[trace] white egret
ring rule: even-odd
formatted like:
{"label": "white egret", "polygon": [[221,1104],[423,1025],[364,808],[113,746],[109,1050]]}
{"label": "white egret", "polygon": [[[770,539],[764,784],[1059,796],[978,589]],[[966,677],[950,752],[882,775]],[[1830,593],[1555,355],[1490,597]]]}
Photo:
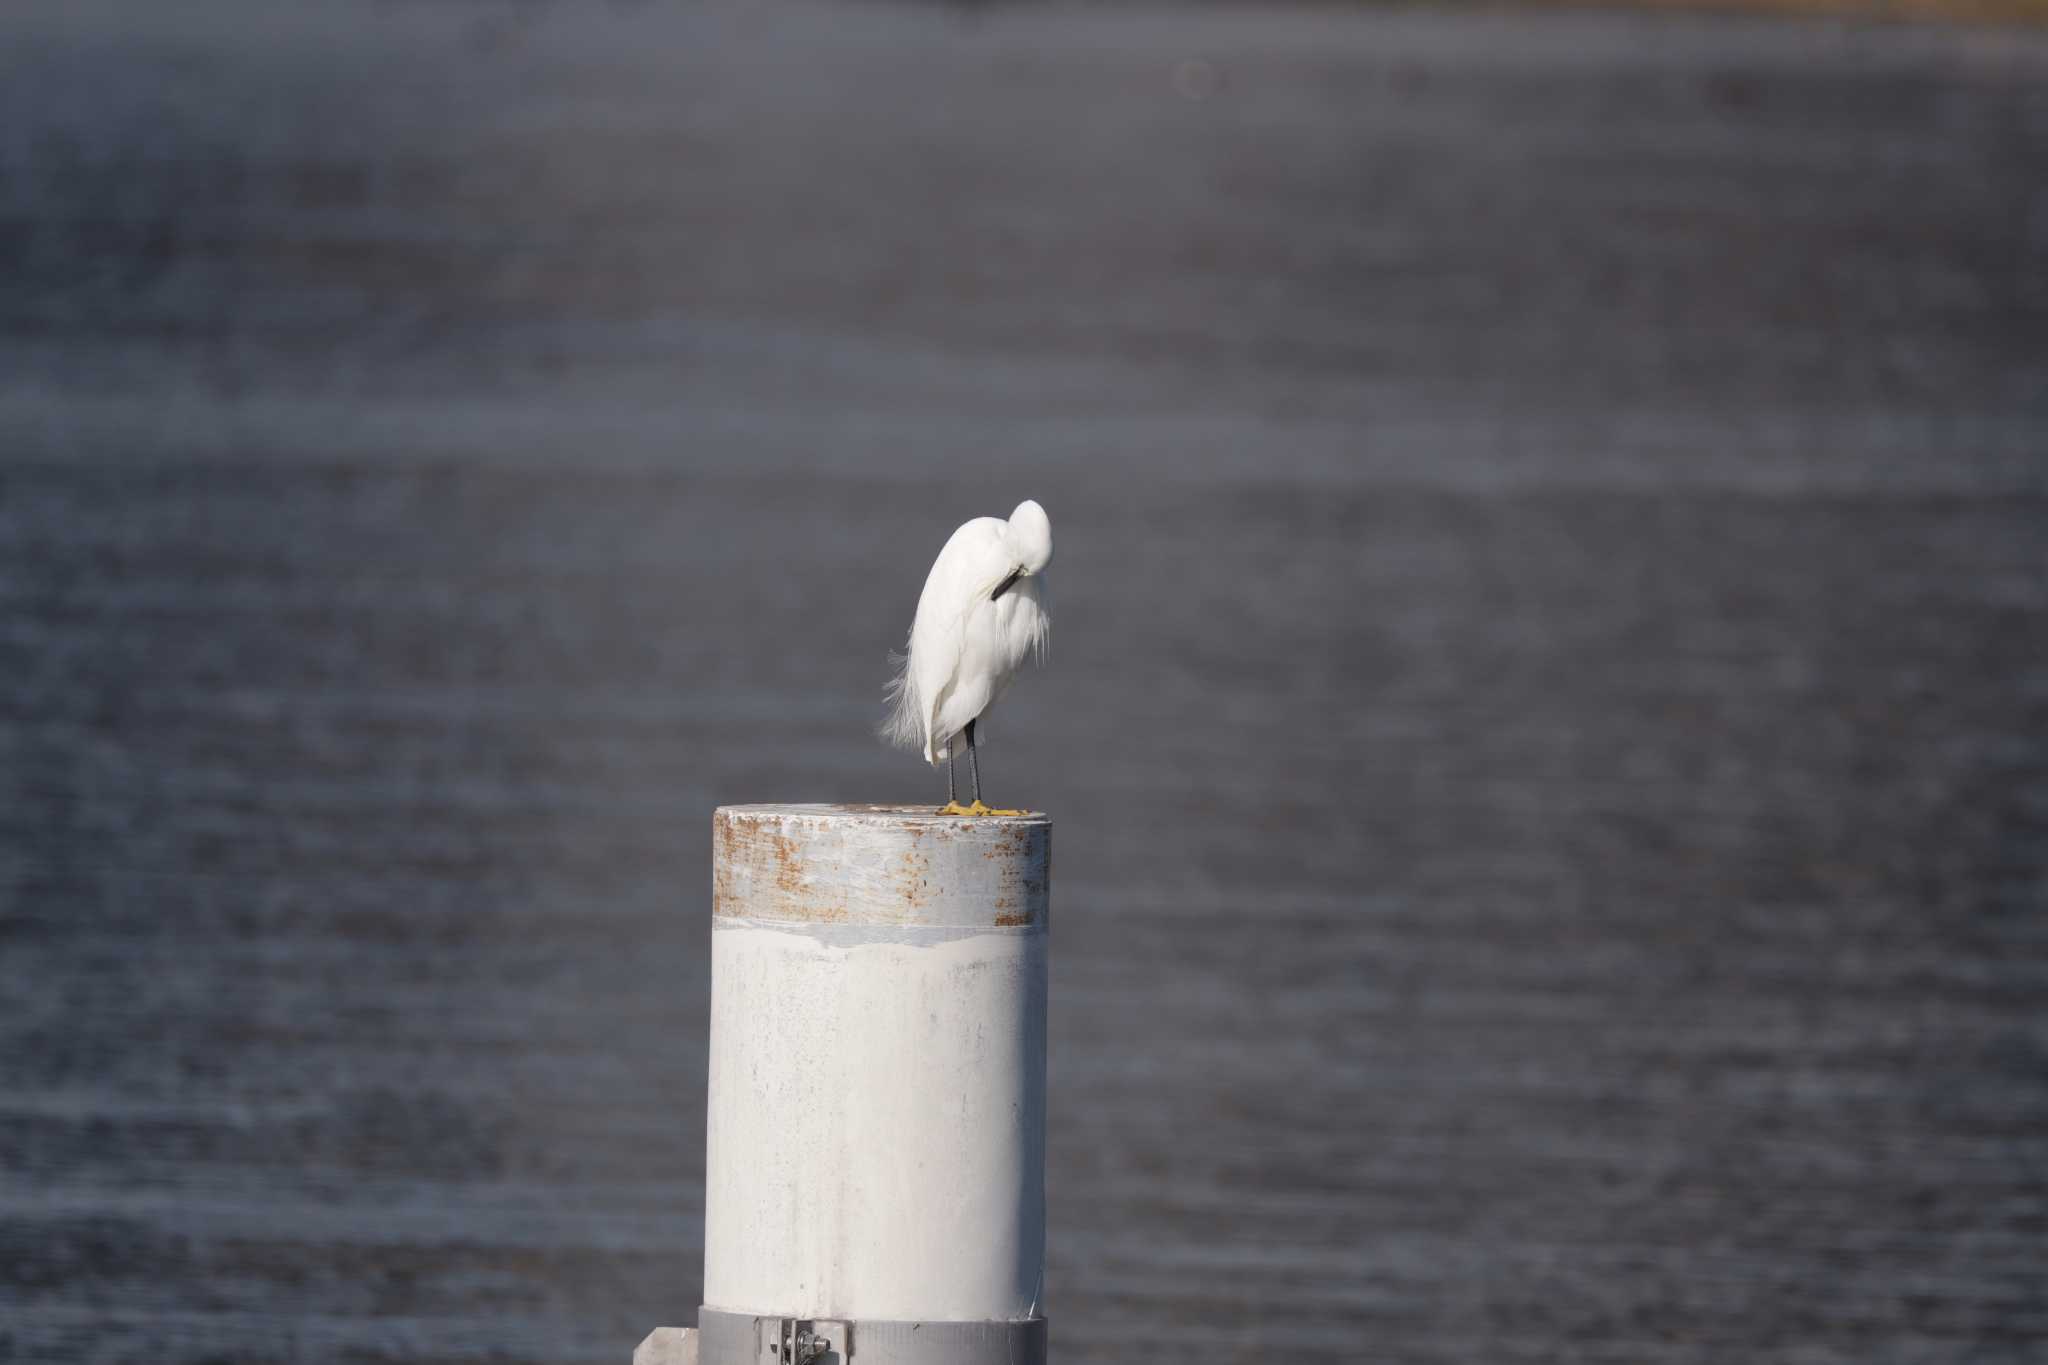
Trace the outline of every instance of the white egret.
{"label": "white egret", "polygon": [[[1027,654],[1043,655],[1050,629],[1043,575],[1053,553],[1049,520],[1037,502],[1026,499],[1006,520],[986,516],[963,523],[945,543],[924,584],[900,670],[888,689],[894,708],[881,733],[896,744],[920,750],[927,763],[936,765],[943,756],[948,772],[948,803],[939,813],[965,815],[1022,814],[983,805],[979,782],[975,725],[1004,693]],[[965,735],[975,799],[965,808],[957,802],[953,772],[954,740]]]}

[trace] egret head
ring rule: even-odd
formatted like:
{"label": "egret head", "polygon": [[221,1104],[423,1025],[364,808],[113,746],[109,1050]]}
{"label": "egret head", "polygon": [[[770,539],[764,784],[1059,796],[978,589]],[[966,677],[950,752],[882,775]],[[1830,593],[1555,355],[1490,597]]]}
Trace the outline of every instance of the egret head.
{"label": "egret head", "polygon": [[1017,506],[1008,521],[1007,537],[1024,575],[1035,575],[1048,567],[1052,555],[1052,541],[1049,521],[1044,510],[1037,502],[1027,499]]}

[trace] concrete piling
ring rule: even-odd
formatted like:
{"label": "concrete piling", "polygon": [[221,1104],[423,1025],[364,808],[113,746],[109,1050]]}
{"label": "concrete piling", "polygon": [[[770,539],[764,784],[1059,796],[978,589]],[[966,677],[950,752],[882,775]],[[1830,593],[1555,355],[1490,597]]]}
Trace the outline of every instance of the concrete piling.
{"label": "concrete piling", "polygon": [[[723,807],[714,815],[713,979],[707,1146],[704,1299],[693,1346],[702,1365],[817,1362],[821,1365],[1004,1365],[1043,1361],[1045,1049],[1050,822],[1043,816],[943,818],[922,807],[770,805]],[[684,1348],[658,1332],[641,1350]]]}

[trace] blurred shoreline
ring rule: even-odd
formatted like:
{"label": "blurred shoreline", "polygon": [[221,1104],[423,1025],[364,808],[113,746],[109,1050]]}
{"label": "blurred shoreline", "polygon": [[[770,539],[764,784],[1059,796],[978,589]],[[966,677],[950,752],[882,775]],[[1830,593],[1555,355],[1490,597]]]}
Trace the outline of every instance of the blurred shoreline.
{"label": "blurred shoreline", "polygon": [[[1952,24],[1999,27],[2038,27],[2048,23],[2048,0],[1283,0],[1277,9],[1371,9],[1526,16],[1623,13],[1780,18],[1790,20],[1825,18],[1876,24]],[[972,16],[1031,9],[1168,10],[1178,8],[1223,11],[1261,9],[1257,0],[1110,0],[1091,4],[1062,0],[847,0],[851,3],[932,4]]]}

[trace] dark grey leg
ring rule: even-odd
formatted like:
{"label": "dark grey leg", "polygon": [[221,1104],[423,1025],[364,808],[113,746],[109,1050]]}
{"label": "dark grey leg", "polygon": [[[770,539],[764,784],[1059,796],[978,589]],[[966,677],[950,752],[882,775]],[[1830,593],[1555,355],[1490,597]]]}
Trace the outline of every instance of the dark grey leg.
{"label": "dark grey leg", "polygon": [[981,799],[978,771],[977,751],[974,733],[974,721],[970,720],[964,728],[967,742],[974,802],[979,803]]}
{"label": "dark grey leg", "polygon": [[950,739],[946,746],[946,758],[948,781],[948,806],[957,805],[954,766],[954,745]]}

